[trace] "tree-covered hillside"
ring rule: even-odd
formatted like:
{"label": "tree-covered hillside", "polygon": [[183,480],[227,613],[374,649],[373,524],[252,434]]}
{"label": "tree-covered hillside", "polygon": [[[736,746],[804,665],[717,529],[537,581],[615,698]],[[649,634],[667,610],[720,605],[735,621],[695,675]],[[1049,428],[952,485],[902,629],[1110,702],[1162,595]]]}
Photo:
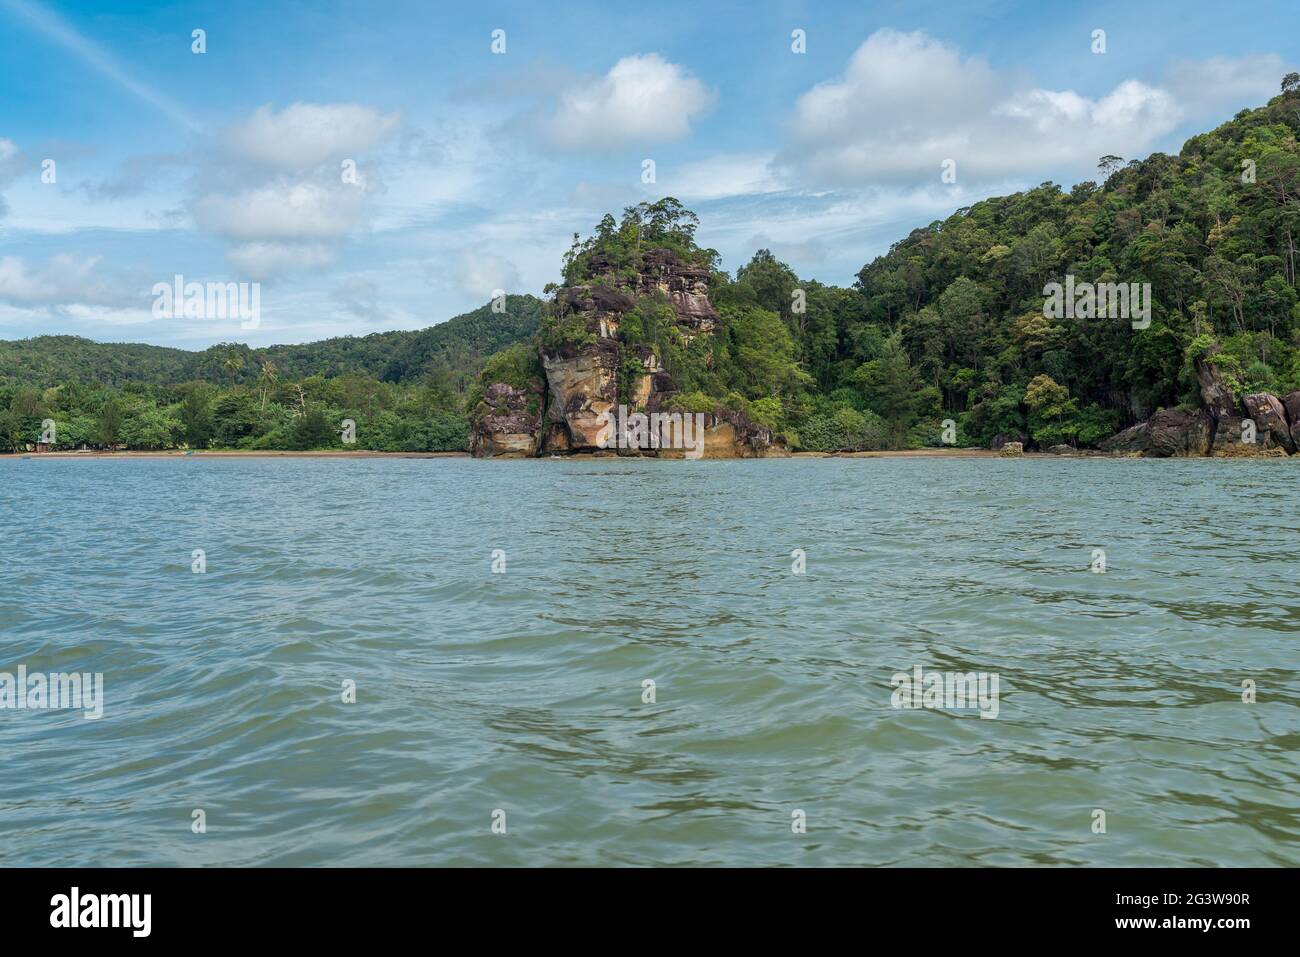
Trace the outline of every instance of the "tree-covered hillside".
{"label": "tree-covered hillside", "polygon": [[135,344],[103,344],[64,335],[0,343],[0,451],[20,450],[41,440],[56,448],[127,446],[140,449],[191,448],[304,449],[343,446],[344,419],[355,422],[355,447],[391,451],[452,451],[464,449],[469,434],[464,408],[485,359],[508,344],[533,335],[542,303],[533,296],[508,296],[500,313],[489,305],[424,330],[392,332],[257,349],[228,343],[197,352]]}
{"label": "tree-covered hillside", "polygon": [[[896,337],[918,378],[938,393],[940,409],[962,421],[967,433],[982,441],[997,432],[1027,431],[1040,442],[1095,440],[1159,408],[1196,402],[1196,384],[1188,359],[1217,340],[1226,355],[1221,362],[1239,390],[1284,393],[1300,388],[1300,310],[1297,305],[1300,229],[1300,77],[1289,75],[1282,94],[1263,108],[1243,111],[1223,127],[1190,139],[1177,156],[1158,154],[1122,165],[1118,157],[1103,157],[1104,184],[1081,183],[1067,193],[1050,183],[1021,194],[983,202],[912,234],[858,273],[863,315],[838,331],[837,369],[820,372],[845,382],[857,363],[874,361],[884,339]],[[1121,319],[1049,319],[1044,316],[1044,285],[1071,275],[1081,282],[1151,283],[1151,327],[1137,330]]]}
{"label": "tree-covered hillside", "polygon": [[118,387],[131,383],[166,385],[201,379],[217,382],[231,378],[230,354],[237,352],[242,363],[233,378],[246,384],[256,379],[261,361],[270,359],[284,377],[360,375],[387,382],[414,382],[433,374],[472,378],[485,357],[514,342],[527,337],[535,331],[542,302],[531,295],[506,296],[504,311],[494,312],[490,304],[423,330],[375,333],[362,337],[339,337],[301,345],[277,345],[256,349],[237,343],[215,345],[200,352],[140,344],[100,343],[74,336],[46,336],[0,342],[0,385],[49,388],[67,381]]}

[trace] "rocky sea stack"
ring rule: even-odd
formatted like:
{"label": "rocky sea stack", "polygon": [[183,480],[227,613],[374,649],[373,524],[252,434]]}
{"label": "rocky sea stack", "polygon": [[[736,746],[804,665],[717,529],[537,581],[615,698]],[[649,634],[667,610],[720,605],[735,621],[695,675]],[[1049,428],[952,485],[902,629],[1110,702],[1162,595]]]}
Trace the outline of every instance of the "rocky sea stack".
{"label": "rocky sea stack", "polygon": [[716,459],[786,454],[784,439],[740,409],[707,398],[700,392],[685,393],[675,373],[693,378],[713,363],[712,335],[719,317],[708,297],[716,252],[696,248],[693,241],[694,217],[670,200],[631,209],[619,229],[608,216],[586,244],[576,243],[566,258],[564,285],[552,288],[537,337],[493,358],[484,371],[482,394],[471,416],[473,454],[479,457],[593,453],[681,457],[684,449],[665,445],[619,442],[616,427],[621,420],[634,415],[688,416],[702,427],[702,456]]}

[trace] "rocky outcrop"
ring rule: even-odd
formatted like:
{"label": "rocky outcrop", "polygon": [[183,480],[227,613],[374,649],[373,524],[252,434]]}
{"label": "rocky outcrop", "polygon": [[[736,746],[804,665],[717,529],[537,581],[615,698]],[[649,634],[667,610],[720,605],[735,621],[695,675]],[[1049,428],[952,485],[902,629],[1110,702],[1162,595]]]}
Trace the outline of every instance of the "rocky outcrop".
{"label": "rocky outcrop", "polygon": [[1210,447],[1214,426],[1212,416],[1205,410],[1191,412],[1176,410],[1159,410],[1148,421],[1149,446],[1146,453],[1154,457],[1197,457],[1206,455]]}
{"label": "rocky outcrop", "polygon": [[1236,405],[1231,389],[1224,381],[1218,366],[1212,361],[1212,355],[1195,359],[1194,367],[1204,407],[1215,420],[1235,415]]}
{"label": "rocky outcrop", "polygon": [[1150,448],[1150,422],[1141,422],[1103,440],[1098,447],[1103,451],[1118,455],[1143,454]]}
{"label": "rocky outcrop", "polygon": [[[699,414],[704,428],[704,449],[702,457],[711,459],[728,458],[784,457],[790,454],[785,437],[753,422],[741,412],[725,408],[719,408],[711,412]],[[689,457],[682,449],[664,449],[658,455],[667,458],[678,458]]]}
{"label": "rocky outcrop", "polygon": [[[688,339],[696,335],[712,331],[718,317],[708,298],[709,269],[685,262],[669,249],[650,249],[644,254],[640,268],[632,278],[624,281],[632,296],[639,298],[659,292],[672,305],[677,315],[677,320]],[[595,257],[590,264],[591,273],[599,279],[614,276],[613,264]],[[610,280],[615,285],[623,284],[616,280]]]}
{"label": "rocky outcrop", "polygon": [[1300,392],[1280,400],[1267,392],[1245,395],[1238,405],[1212,354],[1195,361],[1195,371],[1204,406],[1196,411],[1160,410],[1148,419],[1104,440],[1100,445],[1102,451],[1120,455],[1138,454],[1150,457],[1187,457],[1191,456],[1246,457],[1295,454],[1300,446]]}
{"label": "rocky outcrop", "polygon": [[1210,454],[1217,457],[1240,457],[1281,456],[1289,454],[1286,448],[1276,442],[1270,432],[1260,429],[1258,422],[1249,416],[1227,416],[1220,419]]}
{"label": "rocky outcrop", "polygon": [[550,306],[556,318],[565,319],[574,316],[585,321],[585,330],[602,338],[612,338],[617,332],[623,315],[634,307],[636,301],[628,293],[601,283],[592,283],[575,286],[565,287],[558,290]]}
{"label": "rocky outcrop", "polygon": [[[548,314],[562,334],[543,340],[539,358],[545,377],[544,413],[532,419],[521,416],[522,402],[506,384],[493,384],[474,423],[473,454],[561,454],[597,451],[615,435],[611,423],[622,405],[630,412],[670,412],[678,389],[653,348],[628,346],[619,339],[619,328],[640,299],[651,297],[672,306],[676,331],[684,344],[697,336],[712,334],[718,317],[708,297],[709,269],[686,262],[668,248],[644,251],[640,266],[631,276],[597,255],[587,263],[588,282],[557,289]],[[748,419],[743,413],[720,407],[704,414],[704,457],[723,458],[789,454],[782,437]],[[685,449],[618,448],[618,454],[684,457]]]}
{"label": "rocky outcrop", "polygon": [[1023,444],[1020,442],[1013,442],[1009,441],[1004,443],[999,452],[1000,457],[1023,457],[1024,453]]}
{"label": "rocky outcrop", "polygon": [[541,425],[541,395],[532,389],[514,387],[498,382],[489,386],[473,417],[472,454],[477,457],[498,456],[530,456],[538,453]]}

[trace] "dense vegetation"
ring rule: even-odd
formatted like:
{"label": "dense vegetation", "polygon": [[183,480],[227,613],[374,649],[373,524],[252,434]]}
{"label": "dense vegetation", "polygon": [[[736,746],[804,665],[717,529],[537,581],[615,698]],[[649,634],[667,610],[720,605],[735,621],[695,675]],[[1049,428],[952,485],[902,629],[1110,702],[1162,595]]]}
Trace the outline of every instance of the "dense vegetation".
{"label": "dense vegetation", "polygon": [[[983,444],[998,433],[1027,435],[1040,444],[1090,444],[1160,408],[1195,405],[1199,399],[1190,359],[1220,346],[1219,364],[1238,392],[1270,391],[1280,395],[1300,388],[1300,309],[1297,305],[1300,229],[1300,75],[1283,80],[1283,94],[1261,109],[1244,110],[1222,128],[1190,139],[1177,157],[1159,153],[1125,165],[1119,157],[1102,157],[1103,185],[1082,182],[1067,193],[1050,182],[1027,192],[982,202],[913,233],[860,271],[853,293],[800,282],[787,268],[760,254],[737,278],[764,308],[778,310],[795,339],[797,357],[817,383],[813,408],[872,410],[884,419],[893,442],[935,444],[939,419],[953,418],[962,442]],[[1045,319],[1044,286],[1070,275],[1079,282],[1151,283],[1151,326],[1136,331],[1125,319]],[[797,316],[789,307],[793,288],[808,289],[808,312]],[[809,421],[790,416],[795,430]]]}
{"label": "dense vegetation", "polygon": [[[681,390],[677,405],[693,411],[727,404],[788,435],[797,447],[820,450],[940,445],[944,420],[954,420],[958,445],[985,444],[997,434],[1022,436],[1038,444],[1090,444],[1159,409],[1198,403],[1192,359],[1216,349],[1225,377],[1238,392],[1300,390],[1300,76],[1289,74],[1279,97],[1187,142],[1177,156],[1157,153],[1141,161],[1102,157],[1100,180],[1064,190],[1053,183],[976,204],[914,232],[862,269],[848,290],[802,279],[764,249],[731,276],[719,270],[717,252],[695,244],[696,216],[671,197],[603,218],[590,239],[576,238],[563,266],[564,285],[630,282],[655,249],[709,272],[710,298],[721,317],[713,334],[683,342],[668,304],[651,296],[638,299],[619,325],[617,345],[626,370],[636,373],[644,350],[654,350]],[[497,351],[483,377],[522,385],[538,377],[535,345],[583,345],[591,333],[550,313],[539,321],[539,300],[513,296],[505,317],[483,309],[427,330],[257,350],[225,345],[198,353],[52,337],[0,344],[0,441],[32,441],[44,416],[56,418],[63,439],[157,447],[176,443],[298,448],[337,443],[338,420],[355,418],[360,448],[463,448],[467,410],[477,398],[485,357]],[[1151,284],[1150,326],[1136,330],[1126,318],[1048,318],[1043,288],[1068,276],[1079,282]]]}
{"label": "dense vegetation", "polygon": [[355,441],[345,447],[391,451],[455,451],[468,445],[468,421],[464,412],[484,361],[504,345],[533,335],[542,303],[532,296],[509,296],[501,313],[487,306],[430,328],[256,349],[238,344],[219,345],[200,352],[141,345],[103,344],[63,335],[0,343],[0,451],[20,449],[50,433],[41,423],[53,420],[54,448],[126,446],[137,449],[196,448],[311,449],[344,447],[344,420],[355,422]]}

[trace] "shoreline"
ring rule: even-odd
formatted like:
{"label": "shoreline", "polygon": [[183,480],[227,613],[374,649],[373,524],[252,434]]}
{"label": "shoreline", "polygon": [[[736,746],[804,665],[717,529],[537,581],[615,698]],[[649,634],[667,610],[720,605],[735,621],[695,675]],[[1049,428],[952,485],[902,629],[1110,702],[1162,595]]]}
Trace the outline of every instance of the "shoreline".
{"label": "shoreline", "polygon": [[[34,452],[0,453],[0,461],[48,459],[72,460],[246,459],[296,458],[311,459],[367,459],[380,458],[403,459],[472,459],[470,452],[405,452],[326,450],[303,451],[293,450],[204,450],[132,451]],[[806,451],[767,456],[705,457],[699,461],[736,461],[788,459],[911,458],[972,459],[1004,458],[1000,452],[986,449],[908,449],[827,453]],[[489,457],[483,461],[518,461],[564,459],[585,461],[622,458],[655,460],[655,456],[622,456],[608,452],[579,452],[570,454],[537,456],[505,455]],[[1012,458],[1039,459],[1077,459],[1102,460],[1148,458],[1140,455],[1103,453],[1092,450],[1083,450],[1070,454],[1060,454],[1040,451],[1026,452]],[[1186,459],[1294,458],[1300,461],[1300,456],[1174,456],[1169,458]],[[664,461],[677,461],[680,457],[671,457]]]}
{"label": "shoreline", "polygon": [[11,459],[71,459],[76,460],[131,459],[212,458],[336,458],[349,459],[372,458],[470,458],[469,452],[388,452],[368,450],[347,451],[343,450],[324,450],[308,451],[286,450],[176,450],[160,451],[129,450],[125,451],[85,451],[29,452],[0,454],[0,461]]}
{"label": "shoreline", "polygon": [[[431,458],[473,458],[469,452],[391,452],[371,450],[318,450],[310,451],[288,450],[167,450],[163,451],[125,450],[121,451],[68,451],[0,453],[0,460],[57,459],[147,459],[214,458],[242,459],[249,458],[337,458],[341,459],[394,458],[418,459]],[[904,458],[1000,458],[1000,452],[986,449],[911,449],[844,452],[794,452],[783,455],[734,457],[734,460],[763,459]],[[588,460],[618,458],[642,458],[642,456],[622,456],[607,452],[580,452],[563,455],[547,455],[535,456],[505,455],[489,457],[497,461],[515,461],[559,459]],[[1103,458],[1122,457],[1083,452],[1072,455],[1059,455],[1042,452],[1025,452],[1024,458]],[[733,460],[729,457],[706,459],[712,461]]]}

